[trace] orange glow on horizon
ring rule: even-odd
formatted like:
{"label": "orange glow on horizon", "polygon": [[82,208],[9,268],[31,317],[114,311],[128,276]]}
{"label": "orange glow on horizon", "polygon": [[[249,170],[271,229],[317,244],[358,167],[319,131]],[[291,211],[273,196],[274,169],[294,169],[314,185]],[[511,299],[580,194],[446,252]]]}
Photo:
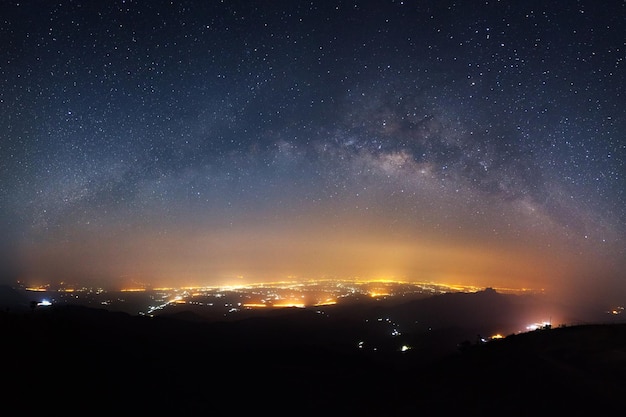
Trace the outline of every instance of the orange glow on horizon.
{"label": "orange glow on horizon", "polygon": [[335,300],[328,300],[314,304],[314,306],[321,306],[336,305],[337,303],[337,301]]}
{"label": "orange glow on horizon", "polygon": [[303,308],[307,306],[306,305],[302,303],[298,302],[292,303],[287,302],[283,303],[278,303],[271,305],[274,307],[280,308],[291,307]]}
{"label": "orange glow on horizon", "polygon": [[377,291],[373,291],[369,293],[370,297],[374,298],[388,296],[391,294],[389,292]]}

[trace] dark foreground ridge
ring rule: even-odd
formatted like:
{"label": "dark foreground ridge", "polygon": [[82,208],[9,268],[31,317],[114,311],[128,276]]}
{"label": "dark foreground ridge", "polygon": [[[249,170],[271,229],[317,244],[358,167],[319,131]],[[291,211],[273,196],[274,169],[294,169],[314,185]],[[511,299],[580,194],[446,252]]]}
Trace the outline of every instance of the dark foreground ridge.
{"label": "dark foreground ridge", "polygon": [[349,319],[326,322],[323,327],[309,311],[294,310],[235,322],[208,322],[161,317],[151,318],[77,306],[55,306],[31,312],[0,312],[0,326],[2,330],[3,408],[21,414],[50,413],[54,415],[247,415],[259,413],[278,415],[388,416],[459,415],[609,415],[626,404],[626,324],[570,326],[518,334],[485,343],[460,344],[461,348],[436,356],[418,348],[402,352],[393,350],[365,351],[356,347],[359,330],[357,322]]}

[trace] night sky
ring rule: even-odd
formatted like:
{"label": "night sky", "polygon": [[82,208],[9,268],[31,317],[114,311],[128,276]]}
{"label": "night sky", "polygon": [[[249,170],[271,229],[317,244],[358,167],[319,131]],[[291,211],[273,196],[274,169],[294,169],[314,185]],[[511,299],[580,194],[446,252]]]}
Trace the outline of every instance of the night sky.
{"label": "night sky", "polygon": [[129,1],[3,1],[0,18],[0,223],[3,280],[122,285],[214,285],[315,278],[380,278],[536,289],[571,294],[626,296],[626,3],[622,1]]}

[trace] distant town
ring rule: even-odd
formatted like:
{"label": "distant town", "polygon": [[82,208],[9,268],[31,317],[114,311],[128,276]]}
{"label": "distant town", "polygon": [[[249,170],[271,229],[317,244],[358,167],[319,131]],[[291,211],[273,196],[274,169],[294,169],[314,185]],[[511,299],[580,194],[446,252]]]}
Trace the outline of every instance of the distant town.
{"label": "distant town", "polygon": [[[405,331],[417,332],[420,327],[416,323],[404,322],[400,324],[397,318],[402,312],[384,316],[366,315],[363,306],[377,305],[385,309],[438,295],[458,293],[475,293],[491,291],[501,294],[534,296],[544,294],[541,290],[505,288],[490,288],[431,282],[407,282],[395,280],[354,280],[318,280],[271,282],[242,285],[194,287],[130,287],[117,290],[70,285],[66,283],[32,286],[18,281],[17,289],[24,294],[30,308],[39,310],[54,305],[76,305],[145,317],[183,315],[188,319],[208,321],[233,321],[274,312],[284,308],[311,310],[321,314],[334,314],[345,308],[356,312],[363,321],[379,321],[388,327],[387,334],[395,338]],[[486,340],[501,338],[506,334],[529,331],[567,324],[566,322],[548,312],[548,308],[542,307],[532,314],[523,313],[515,325],[493,327]],[[609,306],[601,312],[596,309],[592,321],[613,322],[623,320],[624,306]],[[426,325],[421,331],[427,330],[432,326]]]}
{"label": "distant town", "polygon": [[[231,286],[184,287],[141,287],[123,288],[118,291],[114,291],[98,288],[67,285],[63,283],[54,285],[30,286],[18,282],[20,288],[31,294],[31,298],[40,305],[49,305],[54,303],[69,304],[79,304],[94,307],[100,306],[111,311],[122,311],[130,314],[151,315],[170,306],[186,304],[192,306],[203,306],[222,311],[226,315],[238,313],[243,310],[288,307],[307,307],[324,306],[357,301],[364,298],[382,300],[398,300],[428,296],[453,292],[476,292],[484,289],[483,287],[427,282],[407,282],[392,280],[358,280],[318,280],[273,282]],[[497,292],[518,294],[534,292],[528,289],[497,288]]]}

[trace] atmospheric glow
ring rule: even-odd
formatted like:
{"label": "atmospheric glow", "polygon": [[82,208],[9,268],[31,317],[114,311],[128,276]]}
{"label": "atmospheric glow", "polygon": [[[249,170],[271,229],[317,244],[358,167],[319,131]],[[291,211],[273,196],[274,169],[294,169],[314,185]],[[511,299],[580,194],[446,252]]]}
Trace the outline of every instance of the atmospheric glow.
{"label": "atmospheric glow", "polygon": [[305,306],[305,304],[297,302],[291,302],[293,303],[288,302],[284,302],[282,303],[276,303],[272,305],[275,307],[280,308],[291,307],[304,308]]}
{"label": "atmospheric glow", "polygon": [[373,291],[372,293],[371,291],[369,295],[373,298],[388,296],[391,295],[387,292],[385,292]]}
{"label": "atmospheric glow", "polygon": [[338,304],[336,300],[324,300],[326,301],[319,302],[313,305],[316,306],[325,306]]}

